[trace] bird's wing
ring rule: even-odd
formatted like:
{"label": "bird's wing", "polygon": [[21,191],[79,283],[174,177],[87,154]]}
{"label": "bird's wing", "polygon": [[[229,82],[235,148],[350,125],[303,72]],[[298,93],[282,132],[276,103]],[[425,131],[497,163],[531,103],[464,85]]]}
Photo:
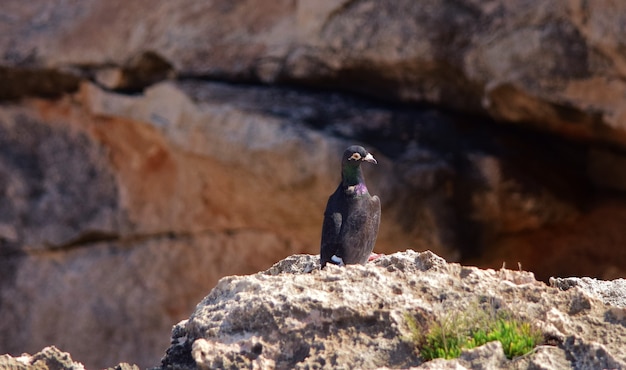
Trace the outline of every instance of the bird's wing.
{"label": "bird's wing", "polygon": [[377,237],[380,221],[380,212],[381,214],[380,199],[376,196],[366,198],[359,200],[350,209],[350,214],[344,222],[341,236],[342,240],[338,253],[346,264],[362,264],[366,263],[373,250]]}
{"label": "bird's wing", "polygon": [[370,199],[369,204],[369,216],[367,223],[368,236],[367,237],[369,245],[368,248],[370,252],[373,250],[378,234],[381,216],[381,206],[379,197],[375,195]]}
{"label": "bird's wing", "polygon": [[340,210],[340,205],[337,198],[337,194],[336,193],[330,196],[324,214],[324,218],[322,230],[321,241],[320,258],[321,266],[324,267],[326,263],[331,261],[332,256],[336,254],[339,246],[339,237],[343,220]]}
{"label": "bird's wing", "polygon": [[366,238],[369,236],[366,230],[368,221],[368,207],[363,207],[361,202],[358,202],[357,205],[353,205],[350,209],[349,215],[342,225],[343,229],[341,233],[341,241],[338,254],[346,264],[351,264],[362,263],[365,255],[369,256],[369,252],[365,250],[366,246]]}

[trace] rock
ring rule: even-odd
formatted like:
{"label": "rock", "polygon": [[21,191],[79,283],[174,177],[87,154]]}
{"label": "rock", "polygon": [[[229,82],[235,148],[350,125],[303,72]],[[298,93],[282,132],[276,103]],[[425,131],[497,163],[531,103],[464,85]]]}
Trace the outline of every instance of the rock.
{"label": "rock", "polygon": [[146,52],[132,59],[122,68],[112,68],[96,69],[94,77],[95,81],[108,89],[126,92],[141,91],[147,86],[165,79],[173,77],[174,73],[171,65],[157,54],[152,52]]}
{"label": "rock", "polygon": [[[167,1],[139,2],[129,7],[124,1],[60,2],[29,4],[12,0],[5,4],[8,14],[0,29],[0,65],[8,69],[5,77],[0,79],[15,97],[46,91],[44,78],[38,86],[20,90],[21,79],[13,77],[18,69],[27,66],[34,73],[46,69],[75,82],[52,87],[59,92],[76,90],[76,76],[95,77],[106,86],[122,89],[139,89],[171,75],[169,70],[180,76],[196,76],[242,81],[284,82],[328,86],[406,102],[428,102],[465,111],[486,113],[499,120],[538,127],[564,136],[613,142],[623,147],[626,143],[623,123],[626,61],[623,55],[622,25],[625,4],[550,0],[536,6],[499,0],[490,2],[468,1],[461,3],[434,0],[421,7],[411,1],[385,2],[328,0],[309,4],[305,2],[277,1],[270,7],[259,8],[254,1],[204,3],[188,0],[174,5]],[[101,71],[117,67],[123,79],[103,77]]]}
{"label": "rock", "polygon": [[566,356],[568,354],[562,349],[554,346],[542,345],[535,348],[533,355],[516,360],[518,362],[517,367],[519,369],[545,370],[560,369],[565,369],[573,367],[576,368]]}
{"label": "rock", "polygon": [[622,191],[626,191],[626,176],[622,170],[626,164],[623,154],[608,150],[596,149],[590,151],[588,162],[588,171],[590,179],[595,185],[600,187]]}
{"label": "rock", "polygon": [[[23,354],[18,357],[13,357],[9,355],[0,355],[0,368],[7,370],[84,370],[85,368],[81,363],[73,361],[69,353],[63,352],[58,349],[54,346],[50,346],[43,349],[39,352],[33,355]],[[113,367],[108,368],[107,370],[139,370],[139,366],[126,363],[121,363]]]}
{"label": "rock", "polygon": [[[587,276],[609,279],[626,276],[626,255],[617,252],[626,243],[623,163],[625,145],[623,3],[546,0],[540,3],[500,1],[366,1],[275,1],[260,8],[256,1],[183,1],[55,0],[41,3],[4,0],[0,22],[0,298],[1,327],[0,352],[33,352],[53,342],[81,358],[88,368],[101,368],[128,359],[146,368],[161,355],[171,323],[186,317],[197,301],[221,276],[256,272],[293,253],[317,253],[323,203],[336,184],[337,156],[348,144],[365,143],[381,159],[378,168],[366,177],[383,202],[383,218],[376,251],[388,253],[408,247],[432,250],[450,260],[491,267],[504,265],[532,270],[541,281],[554,276]],[[593,309],[592,301],[582,292],[568,305],[567,314],[576,315]],[[605,314],[612,323],[624,323],[623,312],[615,306]],[[341,94],[340,90],[366,95],[369,100]],[[93,349],[115,344],[115,349],[97,354]],[[63,289],[67,280],[76,284],[73,291]]]}
{"label": "rock", "polygon": [[[173,323],[188,315],[204,293],[213,286],[212,282],[233,271],[238,275],[256,269],[253,264],[262,258],[255,254],[262,249],[272,257],[284,247],[273,236],[266,233],[238,231],[230,235],[207,232],[191,236],[160,236],[131,241],[107,241],[91,243],[82,247],[23,256],[4,257],[0,262],[2,289],[0,293],[0,311],[5,319],[0,322],[0,332],[5,333],[0,342],[3,353],[16,353],[54,341],[56,345],[70,350],[74,357],[92,368],[104,368],[125,359],[130,359],[144,368],[156,363],[168,346],[167,336]],[[259,249],[241,248],[248,245],[255,245]],[[112,350],[97,351],[100,345]]]}
{"label": "rock", "polygon": [[48,125],[28,109],[14,107],[3,109],[0,115],[0,171],[3,175],[0,181],[0,188],[8,201],[0,203],[0,245],[11,250],[24,249],[35,250],[47,249],[106,237],[117,232],[124,217],[119,210],[119,196],[112,169],[107,160],[105,149],[97,144],[92,136],[84,130],[73,128],[69,125]]}
{"label": "rock", "polygon": [[486,369],[503,368],[507,366],[507,360],[504,354],[501,343],[497,341],[491,342],[471,350],[463,351],[459,357],[458,362],[468,369]]}
{"label": "rock", "polygon": [[[433,250],[451,260],[487,255],[484,266],[502,266],[502,261],[536,271],[543,280],[552,275],[619,273],[623,261],[613,253],[622,233],[623,206],[609,199],[610,212],[594,210],[581,214],[580,201],[585,188],[571,185],[586,181],[575,170],[584,163],[585,149],[540,136],[488,129],[487,123],[469,124],[430,109],[392,108],[348,96],[273,87],[248,87],[188,81],[157,83],[141,94],[127,95],[107,91],[85,82],[77,94],[55,101],[33,99],[0,108],[0,174],[0,192],[6,195],[0,206],[0,241],[5,251],[1,262],[0,297],[21,297],[0,301],[0,315],[13,318],[0,323],[9,340],[0,341],[0,352],[32,352],[49,344],[49,338],[70,351],[89,367],[103,367],[128,359],[144,367],[154,363],[168,344],[163,340],[172,323],[183,319],[205,293],[221,276],[250,273],[269,268],[276,260],[294,253],[318,253],[323,205],[337,183],[337,155],[350,143],[344,136],[362,140],[376,135],[380,152],[374,153],[381,163],[367,175],[369,186],[383,199],[383,218],[375,251],[389,254],[404,245]],[[608,262],[591,265],[579,260],[558,264],[576,248]],[[99,354],[90,349],[114,342],[119,350]],[[102,304],[100,296],[108,294],[121,305]],[[71,323],[68,335],[57,338],[62,323]],[[61,289],[67,280],[75,282],[73,292]],[[24,320],[32,323],[26,330],[13,324]],[[79,299],[85,303],[79,307],[70,303]],[[537,234],[554,233],[537,241]],[[129,323],[124,317],[142,317]],[[188,282],[179,287],[178,277]]]}
{"label": "rock", "polygon": [[586,277],[580,278],[571,277],[569,278],[554,278],[550,279],[550,286],[564,290],[568,290],[572,288],[577,287],[587,294],[599,299],[608,305],[622,308],[626,308],[626,279],[618,279],[610,281],[604,281]]}
{"label": "rock", "polygon": [[113,367],[106,369],[109,370],[140,370],[140,368],[136,365],[134,365],[126,363],[121,363]]}
{"label": "rock", "polygon": [[[463,350],[460,356],[456,359],[448,360],[440,358],[425,362],[417,367],[412,367],[409,369],[432,370],[438,370],[442,369],[449,370],[482,369],[497,369],[510,368],[510,364],[507,360],[505,356],[500,342],[494,341],[470,350]],[[386,366],[381,369],[387,369]]]}
{"label": "rock", "polygon": [[2,84],[0,91],[0,100],[14,100],[29,96],[39,96],[51,98],[56,98],[66,93],[75,92],[78,88],[81,78],[73,73],[66,73],[57,69],[39,68],[27,68],[21,67],[9,68],[0,65],[0,80]]}
{"label": "rock", "polygon": [[[410,250],[382,257],[364,266],[328,267],[324,270],[312,269],[318,263],[318,256],[296,255],[279,262],[267,271],[247,276],[224,277],[196,308],[191,316],[174,327],[171,346],[162,361],[161,369],[230,367],[245,368],[424,368],[462,369],[467,368],[621,368],[626,366],[626,328],[606,320],[607,308],[618,308],[594,295],[589,295],[576,286],[563,290],[548,286],[535,280],[530,272],[505,270],[483,270],[449,263],[430,252],[417,253]],[[463,353],[458,359],[425,362],[415,353],[405,315],[409,314],[425,325],[446,313],[462,313],[478,300],[493,304],[531,322],[533,326],[541,330],[550,345],[539,347],[528,355],[510,360],[505,359],[500,342],[493,342]],[[571,313],[571,304],[584,294],[589,304],[583,311]]]}
{"label": "rock", "polygon": [[74,362],[69,354],[61,351],[54,346],[50,346],[43,349],[39,352],[33,355],[23,354],[18,357],[14,357],[7,355],[0,356],[0,368],[10,370],[83,370],[86,368],[80,363]]}

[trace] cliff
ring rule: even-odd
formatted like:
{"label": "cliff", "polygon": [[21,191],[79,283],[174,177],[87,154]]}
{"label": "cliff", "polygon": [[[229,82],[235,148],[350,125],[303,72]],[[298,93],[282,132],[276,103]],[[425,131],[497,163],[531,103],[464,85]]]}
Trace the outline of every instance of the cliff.
{"label": "cliff", "polygon": [[168,346],[167,334],[223,276],[255,273],[292,254],[318,252],[323,205],[339,180],[339,155],[348,144],[363,143],[381,163],[366,173],[369,188],[382,199],[382,224],[376,252],[390,253],[408,248],[430,250],[452,261],[492,268],[521,266],[546,283],[553,276],[588,276],[607,280],[626,276],[626,205],[625,64],[623,28],[626,5],[616,1],[369,1],[365,0],[275,1],[260,7],[257,1],[185,1],[59,0],[31,2],[5,0],[0,17],[0,318],[0,353],[33,353],[53,344],[92,369],[124,361],[145,367],[155,364]]}

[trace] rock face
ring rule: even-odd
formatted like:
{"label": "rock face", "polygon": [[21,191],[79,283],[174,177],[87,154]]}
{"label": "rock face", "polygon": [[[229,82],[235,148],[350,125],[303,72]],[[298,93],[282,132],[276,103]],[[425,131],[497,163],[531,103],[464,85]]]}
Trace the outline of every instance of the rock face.
{"label": "rock face", "polygon": [[408,248],[432,250],[448,259],[492,267],[521,265],[546,282],[552,276],[593,276],[607,279],[626,276],[626,205],[625,64],[623,27],[626,5],[616,1],[548,0],[544,1],[372,1],[366,0],[276,1],[260,8],[257,1],[137,0],[53,0],[45,2],[3,1],[0,17],[0,318],[0,353],[32,353],[51,344],[70,352],[88,368],[101,368],[124,360],[146,367],[156,363],[167,346],[166,334],[222,276],[256,272],[293,253],[318,253],[323,206],[339,180],[339,157],[346,146],[360,142],[381,162],[366,173],[369,187],[382,198],[383,216],[376,252],[391,252]]}
{"label": "rock face", "polygon": [[[535,280],[531,272],[505,270],[483,270],[449,263],[430,252],[417,253],[410,250],[385,256],[365,266],[329,267],[320,271],[318,256],[296,255],[279,262],[268,270],[254,275],[225,277],[198,305],[190,318],[179,323],[173,328],[172,344],[162,362],[162,369],[223,368],[398,368],[449,369],[482,367],[515,369],[536,368],[626,368],[626,330],[624,324],[626,285],[623,280],[608,281],[557,279],[549,286]],[[547,342],[527,356],[506,360],[499,342],[464,352],[460,359],[424,362],[418,357],[411,342],[405,315],[412,315],[426,328],[446,313],[463,312],[474,307],[477,301],[488,302],[498,309],[506,309],[527,320],[542,331]]]}
{"label": "rock face", "polygon": [[130,6],[123,1],[57,1],[29,4],[11,0],[4,5],[10,11],[0,27],[1,64],[6,68],[1,76],[8,83],[7,96],[20,96],[34,92],[53,93],[41,87],[18,89],[24,69],[40,77],[61,92],[77,88],[76,77],[87,75],[109,87],[123,89],[135,89],[169,75],[168,71],[185,76],[207,76],[223,79],[274,82],[298,82],[344,88],[408,102],[429,102],[468,111],[485,112],[502,120],[536,125],[566,135],[601,139],[624,144],[624,101],[626,62],[622,29],[626,5],[616,1],[596,2],[552,0],[529,6],[533,2],[429,0],[421,5],[409,0],[376,2],[370,1],[325,0],[310,4],[305,1],[274,1],[271,7],[259,8],[254,1],[204,3],[188,0],[175,4],[165,1],[140,1]]}
{"label": "rock face", "polygon": [[[430,109],[391,108],[348,96],[265,87],[238,87],[225,84],[187,81],[158,83],[139,96],[107,92],[86,82],[77,93],[56,101],[33,99],[2,107],[0,118],[1,188],[6,197],[0,205],[0,242],[3,247],[0,314],[13,319],[0,322],[2,351],[11,353],[32,352],[52,343],[69,351],[88,367],[102,367],[125,360],[145,367],[156,362],[168,344],[164,339],[171,325],[186,316],[206,291],[222,276],[254,272],[270,267],[278,258],[295,253],[317,253],[324,204],[339,180],[339,157],[351,137],[364,141],[381,131],[378,167],[366,169],[369,186],[383,199],[383,220],[376,251],[390,253],[405,243],[424,249],[431,248],[451,259],[474,255],[498,241],[498,235],[536,230],[575,219],[581,212],[574,194],[583,190],[565,186],[566,180],[585,179],[567,170],[580,162],[572,160],[563,168],[530,156],[525,160],[537,165],[530,170],[517,166],[518,160],[502,143],[522,143],[514,132],[494,129],[490,138],[486,123],[468,124]],[[543,248],[520,248],[526,252],[495,259],[494,266],[508,258],[530,269]],[[608,233],[611,243],[591,249],[593,253],[610,255],[615,239]],[[533,173],[549,173],[554,183],[527,181]],[[562,145],[544,138],[537,150],[546,142],[584,155],[586,149]],[[113,352],[93,352],[102,342],[119,349]],[[526,234],[512,240],[527,247]],[[604,227],[622,230],[617,218],[614,225],[603,223]],[[114,292],[115,300],[102,300],[107,292]],[[620,267],[621,259],[613,257],[608,263]],[[599,263],[597,276],[610,269]],[[572,231],[566,224],[561,232],[570,235]],[[26,328],[13,323],[28,320]],[[364,124],[363,109],[369,118]]]}

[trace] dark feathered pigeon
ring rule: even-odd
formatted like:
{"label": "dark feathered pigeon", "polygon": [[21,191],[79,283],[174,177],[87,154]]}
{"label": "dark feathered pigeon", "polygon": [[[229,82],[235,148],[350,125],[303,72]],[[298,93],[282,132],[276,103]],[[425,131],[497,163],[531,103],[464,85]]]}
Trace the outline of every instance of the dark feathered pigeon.
{"label": "dark feathered pigeon", "polygon": [[335,192],[329,197],[324,216],[321,240],[320,262],[322,268],[329,262],[339,265],[352,264],[366,264],[374,246],[379,228],[381,208],[378,196],[371,196],[366,186],[361,168],[362,162],[377,163],[373,156],[360,146],[351,146],[345,150],[342,160],[342,180]]}

